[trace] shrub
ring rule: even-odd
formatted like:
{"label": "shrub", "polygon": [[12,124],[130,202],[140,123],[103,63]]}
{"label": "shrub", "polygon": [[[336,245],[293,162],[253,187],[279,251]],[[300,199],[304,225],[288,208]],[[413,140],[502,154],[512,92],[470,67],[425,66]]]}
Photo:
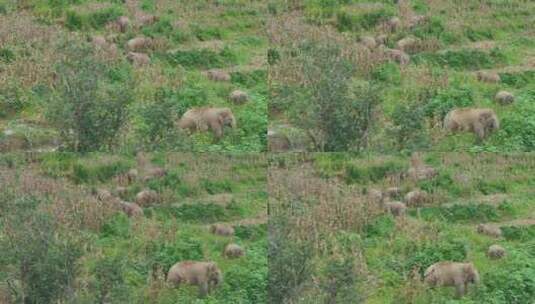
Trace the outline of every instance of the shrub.
{"label": "shrub", "polygon": [[481,192],[486,195],[497,193],[506,193],[507,191],[507,185],[505,181],[491,181],[483,180],[483,179],[478,181],[477,188]]}
{"label": "shrub", "polygon": [[278,50],[271,48],[269,48],[267,54],[268,60],[268,64],[271,65],[273,65],[280,61],[280,54]]}
{"label": "shrub", "polygon": [[270,216],[268,256],[269,271],[268,278],[268,303],[289,303],[299,295],[299,291],[307,281],[311,278],[312,272],[312,248],[311,243],[297,241],[291,238],[292,228],[285,218]]}
{"label": "shrub", "polygon": [[180,261],[189,260],[203,260],[204,256],[202,248],[202,244],[199,239],[193,236],[192,234],[180,232],[175,237],[174,241],[156,244],[153,244],[149,250],[150,252],[149,256],[153,256],[153,263],[160,265],[166,272],[171,266]]}
{"label": "shrub", "polygon": [[356,269],[354,257],[350,255],[342,257],[329,257],[320,277],[320,287],[325,295],[325,299],[324,303],[330,304],[339,303],[359,303],[363,302],[354,286],[357,282],[359,278]]}
{"label": "shrub", "polygon": [[235,227],[235,236],[243,240],[253,240],[251,241],[260,240],[267,236],[267,225],[265,224],[262,224],[258,225],[240,225]]}
{"label": "shrub", "polygon": [[463,205],[457,204],[450,206],[420,208],[420,214],[423,219],[428,220],[438,219],[450,222],[479,222],[496,221],[501,217],[501,213],[494,206],[486,204],[464,204]]}
{"label": "shrub", "polygon": [[[172,37],[176,40],[178,36],[177,37],[174,33],[175,30],[169,18],[164,18],[159,19],[157,22],[145,27],[143,27],[142,31],[145,36],[152,37],[156,37],[160,36],[167,37],[174,36]],[[180,38],[177,42],[181,41],[181,39]]]}
{"label": "shrub", "polygon": [[192,27],[191,25],[192,31],[194,36],[201,41],[216,40],[221,40],[223,37],[223,33],[220,27],[210,27],[197,25],[193,25]]}
{"label": "shrub", "polygon": [[253,250],[248,251],[248,258],[244,265],[236,265],[231,267],[225,271],[224,285],[221,291],[224,295],[225,303],[233,303],[247,301],[244,303],[267,303],[267,276],[268,268],[265,249],[257,251]]}
{"label": "shrub", "polygon": [[463,242],[459,240],[443,240],[439,241],[427,242],[415,248],[411,248],[409,256],[405,263],[404,268],[406,274],[416,268],[420,270],[421,276],[429,266],[437,262],[444,261],[448,261],[461,262],[465,261],[467,254],[467,245]]}
{"label": "shrub", "polygon": [[372,79],[379,81],[385,82],[391,84],[401,84],[401,77],[399,65],[395,64],[391,62],[388,62],[381,65],[373,71],[371,75]]}
{"label": "shrub", "polygon": [[121,212],[116,214],[113,216],[103,224],[101,230],[101,234],[100,234],[102,238],[112,238],[116,237],[124,239],[130,237],[130,223],[128,218],[125,214]]}
{"label": "shrub", "polygon": [[458,87],[453,87],[446,89],[440,90],[432,97],[428,101],[425,105],[423,110],[426,116],[441,122],[445,119],[444,118],[451,109],[472,106],[474,103],[473,89],[467,86],[460,86]]}
{"label": "shrub", "polygon": [[0,118],[5,118],[10,115],[21,112],[28,104],[27,94],[16,81],[9,81],[5,87],[0,88]]}
{"label": "shrub", "polygon": [[510,252],[502,267],[493,271],[483,271],[481,281],[483,286],[477,290],[476,297],[482,303],[529,303],[535,296],[535,269],[528,265],[532,265],[533,256],[519,251]]}
{"label": "shrub", "polygon": [[478,30],[470,28],[466,28],[468,29],[465,29],[465,36],[471,41],[490,40],[494,40],[495,36],[492,30],[490,29],[480,29]]}
{"label": "shrub", "polygon": [[79,244],[73,239],[64,234],[50,215],[37,210],[37,206],[43,202],[31,197],[20,197],[9,203],[9,208],[2,209],[7,211],[0,219],[0,226],[2,230],[2,238],[0,238],[0,245],[2,249],[0,253],[0,267],[9,271],[13,279],[21,283],[11,285],[11,291],[17,303],[44,303],[67,302],[73,298],[70,292],[74,287],[76,275],[79,268],[77,260],[82,254],[82,250]]}
{"label": "shrub", "polygon": [[116,161],[116,162],[101,164],[96,164],[76,162],[72,165],[72,174],[71,178],[76,184],[86,183],[107,182],[113,177],[119,174],[126,172],[129,168],[129,164],[123,161]]}
{"label": "shrub", "polygon": [[123,9],[119,6],[115,5],[93,12],[83,14],[75,10],[70,10],[66,12],[66,16],[65,25],[69,30],[83,30],[91,28],[96,29],[100,29],[109,22],[115,20],[120,16],[124,14]]}
{"label": "shrub", "polygon": [[302,63],[302,74],[306,78],[303,86],[304,90],[295,92],[305,94],[296,96],[290,113],[291,121],[300,128],[306,130],[317,151],[347,151],[352,148],[360,150],[367,146],[367,135],[373,123],[373,117],[374,109],[379,102],[378,92],[376,86],[366,83],[351,83],[355,69],[352,63],[342,57],[341,48],[333,43],[323,42],[315,42],[301,45],[302,54],[300,59]]}
{"label": "shrub", "polygon": [[117,85],[111,85],[105,86],[101,81],[106,71],[104,64],[93,57],[92,50],[88,45],[81,45],[74,43],[68,43],[60,49],[66,55],[56,66],[58,94],[50,101],[50,105],[45,114],[57,128],[68,149],[76,151],[92,151],[104,148],[110,148],[116,144],[115,139],[120,129],[127,120],[127,106],[131,99],[132,85],[131,81]]}
{"label": "shrub", "polygon": [[535,150],[535,103],[532,101],[535,96],[535,91],[529,91],[517,97],[517,102],[513,105],[513,109],[504,113],[500,118],[500,129],[496,135],[492,143],[502,147],[507,150],[511,150],[530,151]]}
{"label": "shrub", "polygon": [[215,194],[227,192],[233,192],[233,187],[230,181],[226,180],[209,180],[205,179],[201,181],[201,183],[202,187],[210,194]]}
{"label": "shrub", "polygon": [[438,53],[422,53],[414,55],[412,58],[415,63],[422,63],[427,62],[443,66],[447,66],[459,70],[478,70],[488,68],[486,69],[492,68],[499,64],[507,63],[507,60],[504,54],[498,49],[493,49],[490,53],[475,49],[465,49],[457,51],[449,51]]}
{"label": "shrub", "polygon": [[383,9],[376,11],[356,14],[345,10],[338,10],[336,17],[336,26],[339,31],[358,31],[363,29],[368,30],[374,27],[381,22],[386,20],[394,15],[391,11]]}
{"label": "shrub", "polygon": [[238,57],[228,48],[226,47],[218,53],[210,49],[190,50],[180,50],[167,54],[163,55],[166,61],[173,66],[180,65],[186,68],[196,68],[200,69],[209,68],[219,68],[234,64],[236,63]]}
{"label": "shrub", "polygon": [[9,63],[15,60],[15,54],[11,49],[7,48],[0,48],[0,62]]}
{"label": "shrub", "polygon": [[535,239],[535,225],[530,225],[532,226],[506,226],[500,227],[502,232],[505,239],[518,241],[525,242]]}
{"label": "shrub", "polygon": [[429,21],[421,24],[415,27],[412,31],[415,36],[421,39],[428,39],[432,37],[439,39],[441,39],[444,34],[446,29],[443,24],[442,20],[436,17],[431,17]]}
{"label": "shrub", "polygon": [[124,274],[126,265],[126,261],[124,257],[119,255],[115,255],[113,256],[106,256],[98,260],[92,270],[95,276],[95,282],[94,287],[97,292],[97,297],[98,303],[102,303],[109,301],[128,302],[129,298],[129,292],[125,281]]}
{"label": "shrub", "polygon": [[212,203],[197,203],[195,204],[183,204],[177,207],[175,206],[164,206],[156,208],[153,212],[160,215],[167,217],[170,215],[184,222],[197,223],[212,223],[220,221],[226,221],[243,214],[242,208],[232,203],[226,206],[223,206]]}
{"label": "shrub", "polygon": [[147,151],[154,151],[160,149],[180,147],[185,142],[175,126],[176,121],[179,113],[184,111],[177,102],[175,93],[169,90],[160,89],[155,95],[153,101],[141,103],[135,108],[134,122],[133,126],[139,142]]}
{"label": "shrub", "polygon": [[395,228],[395,221],[392,216],[379,216],[370,223],[365,226],[364,231],[365,236],[369,238],[372,237],[386,237],[393,233]]}
{"label": "shrub", "polygon": [[527,86],[527,85],[535,83],[535,71],[522,71],[524,72],[512,73],[502,73],[498,74],[500,75],[501,82],[507,85],[517,88],[521,88]]}
{"label": "shrub", "polygon": [[396,105],[392,115],[392,127],[388,129],[388,135],[394,139],[397,149],[402,150],[408,149],[413,150],[420,149],[429,145],[425,130],[424,109],[419,103],[403,104],[400,103]]}
{"label": "shrub", "polygon": [[358,165],[349,164],[346,166],[344,178],[346,183],[350,184],[354,183],[358,183],[377,182],[392,174],[398,173],[404,170],[404,166],[396,162],[388,161],[378,165],[370,165],[366,166],[362,165],[356,166]]}
{"label": "shrub", "polygon": [[425,191],[430,193],[434,193],[439,190],[443,190],[452,195],[453,196],[458,196],[462,192],[461,189],[455,182],[448,172],[439,172],[439,174],[430,180],[425,180],[418,182],[418,187]]}
{"label": "shrub", "polygon": [[267,72],[264,70],[256,70],[249,72],[235,72],[231,73],[231,83],[238,84],[245,87],[253,87],[257,85],[264,85],[267,80]]}

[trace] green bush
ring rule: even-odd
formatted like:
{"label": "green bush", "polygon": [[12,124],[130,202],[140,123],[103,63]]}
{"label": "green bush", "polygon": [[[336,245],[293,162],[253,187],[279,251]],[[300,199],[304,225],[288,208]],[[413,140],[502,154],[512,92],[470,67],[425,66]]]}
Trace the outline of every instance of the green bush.
{"label": "green bush", "polygon": [[500,116],[500,129],[491,143],[503,148],[505,150],[527,151],[531,151],[535,150],[535,102],[532,101],[535,96],[535,91],[529,91],[517,97],[517,102],[511,106],[514,108]]}
{"label": "green bush", "polygon": [[109,22],[115,20],[120,16],[124,14],[123,9],[119,6],[115,5],[93,12],[83,14],[75,10],[70,10],[66,12],[66,16],[65,25],[69,30],[83,30],[92,28],[93,29],[99,29],[105,26]]}
{"label": "green bush", "polygon": [[528,254],[518,251],[508,252],[508,256],[501,268],[490,271],[483,271],[481,279],[483,286],[477,290],[475,295],[477,300],[481,303],[530,303],[535,297],[535,269],[533,266],[533,255]]}
{"label": "green bush", "polygon": [[182,146],[185,142],[180,133],[175,126],[176,120],[184,109],[181,108],[185,105],[178,104],[175,93],[169,90],[160,89],[155,95],[153,100],[149,102],[139,103],[135,108],[134,122],[133,127],[138,139],[137,142],[143,146],[146,151],[155,151],[161,149],[173,149]]}
{"label": "green bush", "polygon": [[130,237],[130,223],[129,219],[125,214],[121,212],[116,214],[106,221],[102,226],[100,236],[103,238],[114,238],[114,237],[126,239],[126,238]]}
{"label": "green bush", "polygon": [[191,25],[192,31],[194,36],[201,41],[216,40],[221,40],[224,36],[222,29],[218,27],[210,27],[197,25],[193,25],[192,27]]}
{"label": "green bush", "polygon": [[173,172],[168,172],[164,177],[150,180],[147,184],[148,187],[159,192],[162,192],[165,188],[174,189],[179,185],[182,183],[181,178],[181,174],[175,171],[171,171]]}
{"label": "green bush", "polygon": [[507,191],[507,185],[505,181],[489,181],[481,179],[480,181],[479,179],[477,186],[476,186],[479,191],[486,195],[498,193],[506,193]]}
{"label": "green bush", "polygon": [[78,184],[85,183],[108,182],[115,176],[125,172],[130,168],[129,164],[123,161],[112,162],[114,163],[100,164],[92,164],[76,162],[72,165],[72,174],[71,178],[74,182]]}
{"label": "green bush", "polygon": [[355,263],[355,258],[351,255],[347,256],[339,257],[329,257],[324,267],[321,271],[319,286],[324,295],[324,299],[323,303],[331,304],[340,303],[360,303],[364,302],[361,296],[355,288],[355,284],[360,280]]}
{"label": "green bush", "polygon": [[173,242],[166,242],[152,245],[151,247],[149,256],[153,256],[153,263],[160,265],[166,272],[171,266],[180,261],[189,260],[203,260],[204,256],[202,248],[202,243],[200,240],[189,233],[178,233]]}
{"label": "green bush", "polygon": [[[172,24],[170,19],[165,17],[160,19],[156,22],[152,24],[142,28],[142,31],[145,36],[152,37],[171,37],[172,35],[173,39],[175,39],[179,36],[174,35],[175,30]],[[176,42],[180,42],[180,39],[179,41]]]}
{"label": "green bush", "polygon": [[522,71],[524,72],[512,73],[500,73],[499,75],[502,83],[517,88],[521,88],[531,84],[535,84],[535,71]]}
{"label": "green bush", "polygon": [[71,153],[60,153],[47,153],[43,155],[41,161],[40,166],[44,173],[49,176],[54,177],[65,177],[71,174],[73,165],[77,160],[75,154]]}
{"label": "green bush", "polygon": [[376,11],[372,12],[360,13],[356,14],[342,9],[337,12],[336,17],[336,27],[340,32],[349,31],[358,31],[363,29],[368,30],[374,27],[381,22],[388,19],[394,15],[390,10],[383,9]]}
{"label": "green bush", "polygon": [[235,54],[227,47],[218,52],[209,49],[191,50],[179,50],[169,54],[162,55],[167,62],[173,66],[181,65],[186,68],[196,68],[200,69],[211,68],[219,68],[231,65],[236,64],[237,58]]}
{"label": "green bush", "polygon": [[432,37],[440,40],[446,43],[450,43],[455,42],[456,38],[450,33],[446,31],[446,27],[443,24],[442,20],[436,17],[431,17],[429,21],[421,24],[415,27],[412,31],[413,35],[417,37],[424,40]]}
{"label": "green bush", "polygon": [[268,64],[271,65],[273,65],[280,61],[280,54],[278,50],[271,48],[269,48],[267,54],[268,60]]}
{"label": "green bush", "polygon": [[[428,207],[420,209],[420,216],[425,220],[441,220],[449,222],[486,222],[499,220],[502,214],[496,207],[486,204],[477,204],[472,203],[468,204],[456,204],[451,206],[437,207]],[[415,211],[410,211],[414,214]]]}
{"label": "green bush", "polygon": [[77,151],[93,151],[106,148],[110,149],[117,144],[116,137],[127,119],[127,105],[132,101],[132,81],[127,81],[117,85],[110,85],[103,82],[104,76],[108,70],[104,64],[93,57],[92,49],[89,45],[65,42],[59,50],[66,55],[56,64],[57,84],[57,95],[51,99],[45,115],[59,131],[66,149]]}
{"label": "green bush", "polygon": [[299,59],[301,63],[302,73],[306,79],[301,89],[289,93],[287,97],[292,103],[290,115],[291,122],[302,129],[307,130],[307,134],[314,145],[316,151],[346,151],[350,149],[361,150],[367,145],[367,136],[374,122],[373,117],[374,109],[379,103],[378,89],[375,85],[368,83],[353,83],[352,78],[355,71],[354,65],[342,56],[341,48],[335,44],[327,41],[303,43],[300,47],[301,51]]}
{"label": "green bush", "polygon": [[201,181],[201,183],[202,187],[210,194],[215,194],[229,192],[229,193],[233,192],[233,188],[232,183],[228,180],[209,180],[205,179]]}
{"label": "green bush", "polygon": [[183,204],[177,207],[175,206],[162,206],[154,209],[153,212],[166,218],[171,216],[184,222],[195,223],[212,223],[222,221],[227,221],[239,216],[243,215],[243,209],[242,208],[231,203],[227,207],[211,203],[197,203],[195,204]]}
{"label": "green bush", "polygon": [[128,302],[131,300],[129,296],[130,294],[125,279],[125,275],[126,261],[124,256],[115,255],[113,256],[105,256],[98,260],[91,271],[95,277],[94,287],[96,291],[97,302],[102,303],[107,301],[122,302]]}
{"label": "green bush", "polygon": [[368,166],[348,164],[345,169],[344,179],[347,184],[357,183],[377,182],[383,179],[389,175],[398,173],[403,171],[406,168],[398,162],[388,161],[378,165],[368,165]]}
{"label": "green bush", "polygon": [[412,57],[413,61],[417,64],[424,63],[426,62],[442,66],[447,66],[459,70],[472,70],[489,69],[494,67],[499,64],[503,64],[507,63],[507,59],[500,49],[493,49],[490,53],[475,49],[464,49],[457,51],[449,51],[437,53],[421,53],[417,54]]}
{"label": "green bush", "polygon": [[10,49],[5,47],[4,48],[0,48],[0,62],[9,63],[15,60],[16,57],[14,52]]}
{"label": "green bush", "polygon": [[3,2],[0,2],[0,14],[5,15],[8,13],[8,4]]}
{"label": "green bush", "polygon": [[21,112],[25,107],[29,105],[28,98],[28,93],[24,91],[18,83],[14,81],[10,81],[5,87],[0,88],[0,118],[5,118],[11,115]]}
{"label": "green bush", "polygon": [[259,85],[264,85],[267,80],[267,72],[264,70],[255,70],[250,72],[235,72],[231,73],[231,82],[245,87],[253,87]]}
{"label": "green bush", "polygon": [[269,271],[268,276],[268,303],[291,303],[293,299],[298,298],[300,289],[311,279],[313,268],[312,263],[313,253],[311,243],[307,242],[300,242],[291,238],[292,228],[290,224],[283,218],[270,216],[268,256]]}
{"label": "green bush", "polygon": [[267,234],[267,224],[262,224],[258,225],[239,225],[235,227],[235,236],[243,240],[250,240],[254,241],[257,240],[261,240],[265,238]]}
{"label": "green bush", "polygon": [[401,77],[399,65],[395,64],[391,62],[388,62],[381,65],[373,71],[371,75],[372,79],[386,83],[399,85],[401,82]]}
{"label": "green bush", "polygon": [[224,285],[220,293],[224,295],[224,303],[267,303],[267,294],[268,268],[265,250],[257,250],[253,249],[248,251],[248,259],[243,263],[231,267],[225,271],[225,276]]}
{"label": "green bush", "polygon": [[474,103],[473,89],[467,86],[462,85],[450,87],[452,88],[440,90],[428,100],[423,109],[426,116],[441,122],[445,119],[444,118],[452,109],[472,106]]}
{"label": "green bush", "polygon": [[465,36],[471,41],[492,40],[494,40],[495,36],[492,30],[490,29],[480,29],[478,30],[470,28],[466,28],[468,29],[465,29]]}
{"label": "green bush", "polygon": [[[140,6],[142,10],[151,12],[155,11],[156,6],[154,0],[143,0]],[[117,0],[120,1],[125,1],[123,0]]]}
{"label": "green bush", "polygon": [[392,216],[381,216],[374,219],[371,223],[367,224],[364,228],[364,233],[367,238],[376,237],[386,237],[390,235],[394,232],[395,226],[395,221]]}
{"label": "green bush", "polygon": [[500,227],[503,234],[504,238],[508,240],[512,240],[524,242],[527,242],[535,239],[535,225],[530,225],[532,226],[504,226]]}
{"label": "green bush", "polygon": [[419,246],[414,247],[416,248],[411,248],[410,253],[404,265],[404,270],[407,274],[415,268],[419,269],[422,276],[424,271],[431,265],[437,262],[444,261],[449,261],[462,262],[466,260],[468,250],[465,242],[458,240],[442,240],[440,241],[427,242]]}
{"label": "green bush", "polygon": [[437,190],[443,190],[453,196],[459,196],[462,191],[459,185],[458,186],[448,172],[439,172],[439,174],[430,180],[425,180],[418,182],[418,187],[427,192],[432,193],[437,192]]}
{"label": "green bush", "polygon": [[396,105],[392,114],[392,127],[388,130],[388,134],[395,142],[396,148],[401,151],[406,149],[413,150],[421,150],[429,145],[429,140],[426,133],[424,115],[424,108],[420,103],[402,104],[396,104]]}
{"label": "green bush", "polygon": [[19,282],[11,285],[9,291],[16,303],[46,303],[67,302],[72,299],[72,291],[75,286],[75,280],[79,266],[78,259],[82,254],[82,249],[79,243],[75,239],[64,234],[60,229],[52,216],[37,209],[38,205],[44,202],[32,197],[18,197],[13,201],[9,202],[0,218],[0,224],[1,232],[0,245],[2,249],[0,253],[0,267],[4,270],[9,270],[11,280]]}

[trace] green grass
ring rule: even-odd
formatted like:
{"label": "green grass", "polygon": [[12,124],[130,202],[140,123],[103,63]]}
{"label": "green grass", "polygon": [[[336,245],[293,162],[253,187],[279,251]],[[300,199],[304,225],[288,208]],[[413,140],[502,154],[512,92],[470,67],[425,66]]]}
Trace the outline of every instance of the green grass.
{"label": "green grass", "polygon": [[[9,186],[0,188],[0,243],[11,250],[14,245],[5,243],[8,226],[25,223],[34,229],[40,227],[40,233],[57,237],[60,243],[48,237],[47,268],[66,262],[64,258],[57,261],[53,258],[80,254],[72,270],[75,280],[91,287],[81,289],[73,285],[71,298],[78,303],[90,303],[103,296],[117,303],[137,302],[172,303],[177,300],[183,303],[266,303],[267,265],[267,223],[263,221],[239,224],[241,220],[266,217],[267,201],[265,169],[265,158],[260,154],[203,154],[167,153],[151,154],[147,158],[154,165],[165,167],[169,172],[165,177],[145,182],[140,179],[127,186],[128,193],[122,199],[132,202],[137,192],[147,187],[156,189],[162,197],[162,202],[144,209],[144,216],[137,219],[129,218],[109,202],[97,202],[92,193],[92,189],[107,189],[113,192],[118,183],[113,177],[131,168],[138,168],[134,156],[130,154],[116,155],[97,153],[84,155],[68,153],[48,153],[27,158],[19,154],[7,154],[0,157],[1,178]],[[172,265],[183,260],[215,261],[224,274],[224,283],[204,300],[198,298],[197,288],[192,286],[173,288],[164,286],[165,274]],[[228,222],[236,228],[236,234],[230,237],[218,236],[209,233],[209,226],[216,222]],[[66,286],[67,281],[55,282],[46,290],[33,291],[42,299],[51,297],[66,298],[60,286]],[[236,259],[226,259],[221,253],[229,242],[234,242],[245,248],[246,256]],[[18,262],[17,257],[0,256],[0,264],[7,269],[7,276],[19,277],[16,268],[10,267]],[[16,237],[25,238],[26,242],[13,248],[20,250],[41,244],[35,236],[21,231]],[[230,201],[209,202],[218,193],[229,193],[233,196]],[[47,215],[54,225],[41,227],[41,217]],[[63,278],[64,272],[50,271],[47,275]],[[36,274],[31,280],[39,280],[45,278]],[[27,255],[38,256],[36,252]],[[0,279],[5,280],[3,272]]]}
{"label": "green grass", "polygon": [[[60,45],[79,45],[91,49],[87,42],[95,35],[103,36],[117,48],[117,54],[90,52],[85,58],[97,65],[101,63],[106,65],[105,77],[98,77],[100,83],[88,92],[100,96],[115,92],[119,88],[132,88],[127,111],[128,118],[122,123],[123,136],[116,135],[112,145],[93,146],[89,151],[132,151],[141,146],[149,151],[265,151],[267,126],[267,71],[261,64],[269,44],[264,29],[266,13],[264,5],[258,2],[235,1],[218,3],[204,2],[158,5],[152,0],[143,1],[129,9],[124,1],[70,0],[39,0],[16,5],[9,1],[3,2],[0,11],[15,28],[28,28],[29,36],[23,37],[20,31],[5,45],[0,48],[0,65],[9,69],[8,74],[13,75],[0,84],[0,128],[21,119],[40,122],[40,128],[46,129],[53,139],[44,141],[25,139],[32,150],[57,147],[69,151],[75,150],[67,134],[41,114],[50,108],[50,100],[55,100],[60,87],[51,78],[59,61],[68,55]],[[238,119],[238,130],[231,133],[229,129],[221,141],[216,141],[208,131],[189,136],[180,132],[174,124],[186,110],[197,106],[230,107]],[[127,41],[138,36],[152,37],[155,42],[154,47],[145,51],[151,59],[150,65],[144,70],[135,67],[125,58]],[[136,24],[135,15],[142,12],[160,17],[155,23],[141,27],[132,26],[124,33],[119,33],[108,25],[122,15],[129,17],[132,23]],[[221,83],[208,80],[203,72],[213,68],[224,68],[232,72],[232,83]],[[227,98],[233,89],[243,89],[252,97],[246,105],[235,105]],[[0,144],[2,151],[18,150],[16,139],[1,137]],[[47,66],[38,73],[19,66],[35,60]],[[102,109],[85,109],[100,118],[108,111],[104,105]],[[112,122],[108,121],[100,128],[107,129]],[[74,69],[82,74],[84,69]]]}
{"label": "green grass", "polygon": [[[421,160],[438,170],[439,175],[430,181],[414,182],[407,178],[393,181],[372,175],[353,175],[367,177],[354,179],[349,186],[340,177],[342,172],[375,172],[369,168],[384,168],[393,163],[401,166],[410,162],[409,157],[396,155],[371,156],[346,153],[325,153],[309,157],[294,158],[290,155],[273,157],[271,169],[283,175],[298,176],[304,180],[312,180],[319,185],[309,192],[303,191],[300,184],[285,186],[286,181],[273,181],[271,186],[280,202],[274,202],[272,217],[281,219],[272,222],[274,238],[286,227],[293,238],[291,244],[304,243],[302,247],[311,246],[307,251],[312,260],[301,260],[298,265],[284,263],[285,271],[297,279],[309,275],[319,282],[336,278],[324,270],[330,260],[342,261],[346,258],[356,259],[359,270],[367,279],[355,275],[356,280],[337,287],[360,291],[364,303],[502,303],[529,302],[535,293],[535,283],[531,277],[535,270],[529,261],[533,259],[534,225],[522,224],[522,219],[529,219],[534,210],[535,202],[532,197],[533,182],[530,173],[533,169],[533,154],[514,154],[502,155],[490,153],[474,154],[473,153],[424,153]],[[366,189],[385,189],[395,185],[403,191],[402,195],[416,187],[432,193],[433,199],[425,207],[409,208],[404,218],[397,218],[382,212],[375,202],[363,208],[370,216],[363,218],[362,228],[347,229],[341,223],[356,219],[344,217],[344,213],[366,202]],[[421,278],[427,267],[439,261],[473,262],[481,275],[481,284],[476,288],[470,287],[468,294],[461,299],[455,299],[453,288],[426,288],[422,282],[413,278],[414,273]],[[312,299],[325,297],[328,291],[306,283],[297,284],[294,302],[307,303]],[[496,238],[478,233],[476,228],[479,223],[490,223],[501,228],[504,238]],[[485,254],[491,244],[499,244],[507,250],[507,256],[500,260],[492,260]],[[297,202],[324,201],[311,207],[298,209]],[[309,164],[314,169],[301,176],[303,164]],[[282,250],[274,249],[274,253],[285,254]],[[313,227],[323,227],[316,234]],[[320,208],[321,213],[315,215],[316,208]],[[277,166],[284,160],[285,166]],[[462,174],[463,180],[457,179]]]}
{"label": "green grass", "polygon": [[[346,150],[379,154],[422,150],[442,152],[449,151],[495,152],[532,151],[533,134],[522,130],[529,129],[533,116],[530,105],[499,106],[494,101],[494,95],[501,89],[517,95],[531,94],[534,82],[533,72],[528,69],[533,53],[533,44],[526,30],[532,22],[526,13],[534,8],[533,3],[517,2],[489,1],[481,4],[468,2],[459,7],[446,2],[411,1],[398,5],[393,1],[306,1],[301,8],[271,5],[277,22],[295,24],[294,30],[302,35],[278,35],[275,45],[269,45],[268,61],[274,73],[271,81],[274,93],[270,103],[270,126],[274,129],[286,124],[301,131],[288,134],[290,142],[300,143],[300,134],[310,132],[311,126],[300,128],[304,113],[313,112],[315,107],[301,107],[317,89],[300,81],[293,71],[303,68],[308,59],[299,62],[300,45],[317,41],[325,41],[344,50],[351,59],[350,65],[358,71],[351,78],[354,84],[370,82],[379,86],[380,106],[370,116],[374,126],[360,144]],[[476,142],[471,134],[452,135],[442,129],[442,120],[449,110],[464,107],[492,108],[504,124],[500,130],[481,143]],[[386,48],[395,48],[398,41],[407,37],[419,38],[418,50],[411,50],[409,66],[402,67],[381,57],[381,48],[374,48],[368,52],[355,44],[362,36],[377,37],[381,34],[387,34]],[[409,22],[407,15],[424,15],[427,20],[413,27],[403,27],[392,33],[385,33],[380,24],[392,16],[400,17],[404,26]],[[476,80],[475,71],[490,70],[497,72],[503,80],[497,84],[484,83]],[[356,121],[348,122],[324,118],[312,131],[325,125],[335,125],[340,129],[350,123],[358,125]],[[295,9],[302,13],[290,18],[291,22],[279,16],[285,10]],[[318,150],[312,145],[296,145],[294,149]],[[355,110],[360,103],[353,97]]]}

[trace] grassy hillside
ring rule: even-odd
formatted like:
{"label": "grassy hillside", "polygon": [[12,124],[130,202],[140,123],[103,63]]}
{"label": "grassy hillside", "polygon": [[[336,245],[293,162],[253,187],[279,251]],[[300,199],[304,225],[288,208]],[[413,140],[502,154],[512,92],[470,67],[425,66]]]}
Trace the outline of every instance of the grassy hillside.
{"label": "grassy hillside", "polygon": [[[54,153],[34,155],[3,155],[0,160],[0,241],[2,249],[0,256],[0,303],[15,303],[31,303],[266,303],[267,263],[266,223],[267,217],[266,160],[262,155],[242,154],[152,154],[136,160],[129,156],[94,154],[83,156]],[[206,299],[197,299],[198,288],[182,285],[179,289],[166,286],[164,277],[171,265],[183,260],[214,261],[223,272],[223,283]],[[126,201],[133,202],[137,193],[145,188],[158,192],[160,202],[143,207],[144,215],[139,217],[129,217],[110,199],[97,197],[98,191],[106,190]],[[245,256],[234,259],[223,257],[222,252],[227,243],[237,243],[245,249]],[[211,223],[225,223],[234,227],[234,236],[219,236],[208,232]],[[166,169],[167,173],[164,177],[143,180],[144,172],[155,166]],[[133,168],[139,171],[138,178],[126,184],[119,176]],[[119,185],[127,187],[119,192]]]}
{"label": "grassy hillside", "polygon": [[[417,182],[405,176],[410,164],[408,158],[390,156],[366,158],[343,154],[313,154],[277,155],[270,158],[269,176],[270,202],[269,296],[272,303],[531,303],[535,295],[534,243],[535,239],[535,203],[533,195],[535,157],[528,154],[504,155],[486,154],[430,153],[423,156],[425,164],[437,170],[438,174],[433,178]],[[454,288],[427,288],[420,279],[428,266],[442,260],[473,262],[481,275],[481,284],[460,299],[454,299]],[[429,199],[416,205],[409,205],[405,216],[396,217],[386,212],[371,194],[375,190],[385,191],[391,187],[398,187],[402,193],[387,200],[405,201],[404,197],[407,192],[417,188],[427,192]],[[497,238],[478,233],[476,228],[482,222],[501,229],[502,237]],[[485,254],[491,244],[498,244],[506,248],[506,257],[498,260],[491,259]]]}
{"label": "grassy hillside", "polygon": [[[60,149],[69,151],[124,150],[141,147],[145,150],[218,151],[265,151],[267,120],[267,93],[265,55],[268,42],[264,33],[265,6],[262,1],[167,1],[145,0],[110,1],[82,0],[30,0],[26,1],[0,0],[0,151],[32,150],[36,151]],[[230,107],[236,117],[238,126],[235,130],[227,128],[222,141],[216,141],[210,132],[201,132],[190,136],[178,130],[175,123],[189,108],[202,106]],[[150,46],[136,52],[148,55],[148,64],[138,65],[127,59],[129,50],[126,45],[129,40],[138,37],[152,38]],[[205,73],[213,68],[230,74],[230,81],[212,81]],[[229,95],[234,90],[242,90],[250,97],[247,102],[241,104],[230,101]],[[130,23],[123,33],[114,25],[120,16],[128,16]],[[97,46],[92,40],[99,36],[105,39],[105,46]],[[152,16],[158,17],[156,21],[143,24],[142,20]]]}
{"label": "grassy hillside", "polygon": [[[535,40],[532,28],[534,3],[529,1],[472,0],[464,2],[424,0],[379,1],[343,0],[318,1],[309,0],[292,4],[271,4],[268,31],[271,42],[268,57],[272,89],[269,107],[270,129],[289,138],[290,149],[321,151],[355,151],[369,149],[377,152],[423,149],[438,151],[528,151],[534,149],[535,85]],[[475,141],[473,134],[450,135],[442,129],[442,120],[449,110],[464,107],[491,108],[496,112],[502,127],[481,144]],[[409,64],[401,64],[389,57],[389,50],[399,48],[397,43],[406,37],[414,40],[403,49],[408,56]],[[496,84],[478,81],[476,75],[479,71],[496,72],[502,80]],[[515,95],[515,101],[508,105],[499,104],[493,98],[502,89]],[[399,25],[393,31],[388,22],[393,18],[399,18]],[[384,42],[382,46],[373,41],[382,35]]]}

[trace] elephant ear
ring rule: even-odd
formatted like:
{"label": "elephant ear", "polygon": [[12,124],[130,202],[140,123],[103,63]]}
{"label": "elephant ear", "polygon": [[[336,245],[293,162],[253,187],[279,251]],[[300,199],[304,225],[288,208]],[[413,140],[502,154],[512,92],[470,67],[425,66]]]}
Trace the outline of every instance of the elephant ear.
{"label": "elephant ear", "polygon": [[465,273],[469,282],[478,283],[479,283],[479,275],[477,272],[477,271],[472,263],[468,263],[464,268]]}
{"label": "elephant ear", "polygon": [[210,263],[207,268],[208,272],[208,276],[212,282],[213,281],[215,284],[219,284],[220,280],[220,273],[215,263]]}

